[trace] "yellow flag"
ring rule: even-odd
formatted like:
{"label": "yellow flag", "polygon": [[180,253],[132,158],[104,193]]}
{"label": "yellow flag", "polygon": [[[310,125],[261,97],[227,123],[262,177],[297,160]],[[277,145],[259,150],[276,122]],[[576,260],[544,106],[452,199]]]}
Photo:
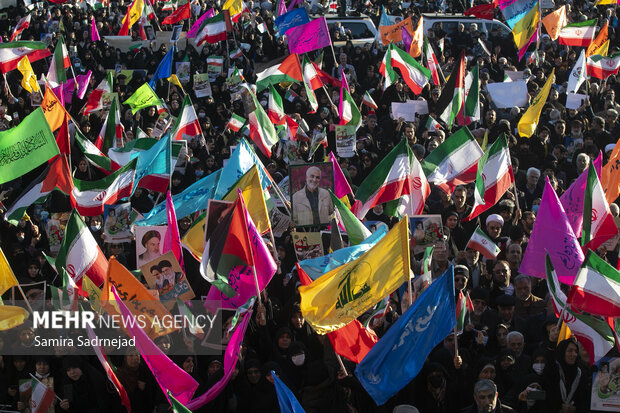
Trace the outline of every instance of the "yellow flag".
{"label": "yellow flag", "polygon": [[299,287],[301,298],[301,311],[305,318],[319,334],[325,334],[345,326],[392,292],[409,279],[410,271],[408,219],[405,217],[371,249],[359,258],[327,273],[308,285]]}
{"label": "yellow flag", "polygon": [[205,228],[206,222],[206,213],[203,213],[192,225],[188,230],[182,240],[182,242],[185,246],[189,248],[193,255],[199,260],[201,260],[204,249]]}
{"label": "yellow flag", "polygon": [[94,311],[101,312],[101,306],[100,299],[102,291],[90,279],[87,275],[82,278],[82,288],[88,295],[88,299]]}
{"label": "yellow flag", "polygon": [[594,6],[605,5],[616,5],[617,1],[618,0],[597,0]]}
{"label": "yellow flag", "polygon": [[0,331],[4,331],[9,330],[22,324],[30,315],[28,311],[22,307],[6,305],[2,305],[0,308]]}
{"label": "yellow flag", "polygon": [[512,31],[514,39],[516,45],[519,50],[526,46],[536,31],[538,27],[539,17],[538,7],[534,7],[520,20],[516,23]]}
{"label": "yellow flag", "polygon": [[0,295],[4,294],[7,290],[19,284],[1,248],[0,250]]}
{"label": "yellow flag", "polygon": [[592,55],[599,55],[605,57],[608,55],[609,43],[610,43],[609,40],[606,40],[599,48],[593,51]]}
{"label": "yellow flag", "polygon": [[127,13],[122,20],[122,23],[125,23],[128,15],[130,17],[129,28],[140,19],[144,6],[143,0],[135,0],[131,5]]}
{"label": "yellow flag", "polygon": [[530,106],[520,119],[518,125],[519,136],[528,138],[532,136],[536,129],[542,109],[547,100],[551,87],[555,77],[554,75],[555,67],[541,90],[532,102]]}
{"label": "yellow flag", "polygon": [[560,342],[570,338],[572,334],[571,330],[569,328],[566,324],[566,323],[562,321],[560,330],[557,341],[557,344],[561,343]]}
{"label": "yellow flag", "polygon": [[23,77],[21,82],[21,86],[30,93],[35,93],[40,91],[36,76],[26,55],[18,62],[17,66],[18,70],[22,73]]}
{"label": "yellow flag", "polygon": [[271,227],[258,171],[258,168],[255,164],[251,169],[242,176],[223,198],[223,200],[235,202],[237,195],[237,190],[241,189],[244,200],[248,211],[258,231],[262,234],[268,231]]}
{"label": "yellow flag", "polygon": [[588,47],[584,56],[588,57],[597,54],[597,50],[603,48],[605,43],[608,42],[608,23],[606,23],[604,27],[600,30],[597,36]]}
{"label": "yellow flag", "polygon": [[223,10],[229,10],[230,16],[232,17],[241,13],[245,9],[245,5],[243,1],[241,0],[227,0],[222,7]]}
{"label": "yellow flag", "polygon": [[602,167],[601,184],[604,189],[606,199],[610,204],[613,203],[620,194],[620,168],[615,166],[620,162],[620,139],[616,144],[611,154],[608,162]]}
{"label": "yellow flag", "polygon": [[177,86],[183,90],[183,87],[179,80],[177,75],[176,74],[172,74],[171,76],[167,78],[168,81],[173,84]]}

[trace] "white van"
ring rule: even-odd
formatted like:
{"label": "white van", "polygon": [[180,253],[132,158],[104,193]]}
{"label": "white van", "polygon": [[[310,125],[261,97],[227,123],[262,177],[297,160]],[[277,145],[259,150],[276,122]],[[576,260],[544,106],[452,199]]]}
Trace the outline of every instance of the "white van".
{"label": "white van", "polygon": [[[328,27],[331,30],[337,22],[340,22],[343,27],[351,33],[352,37],[352,43],[355,45],[361,45],[374,42],[377,34],[377,29],[372,20],[367,15],[353,16],[339,16],[336,14],[328,14],[325,15]],[[339,47],[344,45],[347,41],[335,41],[333,45]]]}
{"label": "white van", "polygon": [[440,23],[442,30],[449,35],[457,31],[459,23],[462,23],[465,27],[465,31],[468,31],[470,26],[475,23],[477,26],[479,32],[483,32],[489,35],[494,28],[499,28],[501,37],[512,36],[510,28],[499,20],[488,20],[475,17],[458,14],[452,15],[427,13],[423,14],[424,20],[423,30],[425,35],[427,35],[429,29],[438,27]]}

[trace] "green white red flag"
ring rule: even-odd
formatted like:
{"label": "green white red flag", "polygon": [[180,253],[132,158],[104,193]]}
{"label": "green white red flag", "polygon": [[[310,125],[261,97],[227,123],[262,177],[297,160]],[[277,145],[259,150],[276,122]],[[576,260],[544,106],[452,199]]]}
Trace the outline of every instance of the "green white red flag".
{"label": "green white red flag", "polygon": [[71,64],[67,48],[66,47],[63,36],[60,36],[56,44],[49,70],[48,69],[47,79],[50,85],[54,88],[67,81],[66,69],[70,68]]}
{"label": "green white red flag", "polygon": [[283,107],[282,99],[280,95],[272,84],[268,85],[270,90],[268,104],[268,116],[271,122],[276,125],[280,125],[285,123],[285,115]]}
{"label": "green white red flag", "polygon": [[251,89],[246,83],[242,87],[245,87],[252,98],[253,102],[254,110],[248,113],[247,112],[250,128],[250,137],[259,148],[263,154],[269,158],[271,157],[271,149],[279,140],[274,124],[270,120],[267,114],[258,101]]}
{"label": "green white red flag", "polygon": [[390,44],[387,50],[379,70],[381,74],[385,77],[384,90],[392,84],[397,79],[397,75],[393,68],[398,68],[405,82],[414,94],[419,95],[424,87],[428,82],[431,77],[431,71],[420,64],[410,55],[392,44]]}
{"label": "green white red flag", "polygon": [[56,396],[52,389],[48,387],[33,376],[31,376],[32,378],[30,406],[30,413],[44,413],[48,411],[54,400]]}
{"label": "green white red flag", "polygon": [[578,272],[568,297],[567,302],[571,307],[591,314],[609,317],[620,317],[620,273],[612,266],[600,257],[592,250],[588,250],[581,268]]}
{"label": "green white red flag", "polygon": [[362,122],[362,117],[358,107],[350,94],[348,84],[344,72],[341,77],[342,81],[340,96],[339,109],[340,125],[351,125],[356,127],[356,131],[361,126]]}
{"label": "green white red flag", "polygon": [[583,47],[587,47],[593,41],[596,29],[597,19],[592,19],[582,22],[571,23],[565,26],[560,30],[559,37],[559,44],[562,45]]}
{"label": "green white red flag", "polygon": [[172,133],[172,139],[177,140],[185,139],[184,136],[192,138],[196,136],[203,136],[200,124],[193,105],[190,96],[186,94],[184,99],[182,108]]}
{"label": "green white red flag", "polygon": [[432,47],[429,43],[427,38],[424,36],[424,42],[423,46],[424,56],[426,66],[431,72],[431,77],[432,81],[435,86],[440,86],[441,84],[440,76],[441,68],[435,55]]}
{"label": "green white red flag", "polygon": [[116,98],[114,98],[111,103],[110,110],[95,142],[95,146],[102,151],[103,154],[107,154],[110,148],[117,148],[123,146],[124,127],[121,121],[119,106]]}
{"label": "green white red flag", "polygon": [[587,180],[584,196],[584,203],[583,226],[581,242],[584,248],[596,251],[599,246],[609,239],[617,235],[618,231],[603,189],[594,165],[590,162]]}
{"label": "green white red flag", "polygon": [[246,122],[246,119],[240,116],[235,113],[233,113],[227,125],[227,127],[231,130],[235,132],[239,132],[239,131],[243,126]]}
{"label": "green white red flag", "polygon": [[590,56],[586,58],[587,74],[590,76],[600,79],[606,79],[612,75],[617,75],[620,69],[620,52],[613,55],[606,57],[598,55]]}
{"label": "green white red flag", "polygon": [[440,118],[447,126],[449,131],[458,115],[462,112],[465,98],[464,90],[466,65],[465,56],[465,52],[462,50],[460,59],[456,63],[448,81],[443,89],[437,104],[437,112]]}
{"label": "green white red flag", "polygon": [[475,250],[480,252],[483,256],[490,260],[495,260],[501,251],[501,250],[481,229],[479,225],[472,235],[466,247],[467,248],[471,248]]}
{"label": "green white red flag", "polygon": [[374,100],[371,96],[368,91],[366,91],[363,97],[362,103],[374,110],[378,109],[378,105],[376,104]]}
{"label": "green white red flag", "polygon": [[456,305],[456,328],[457,334],[462,334],[465,326],[465,322],[467,314],[473,310],[473,305],[470,298],[468,293],[463,293],[463,290],[459,290],[458,299]]}

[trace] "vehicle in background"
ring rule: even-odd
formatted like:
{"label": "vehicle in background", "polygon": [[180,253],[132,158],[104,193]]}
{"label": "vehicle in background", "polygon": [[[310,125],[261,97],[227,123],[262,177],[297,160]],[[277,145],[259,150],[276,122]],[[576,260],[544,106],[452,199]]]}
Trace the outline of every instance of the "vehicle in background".
{"label": "vehicle in background", "polygon": [[440,14],[427,14],[423,14],[424,20],[423,31],[426,36],[430,28],[438,28],[441,24],[441,28],[448,36],[457,31],[458,25],[462,23],[465,27],[465,31],[469,31],[469,27],[473,24],[476,24],[479,32],[483,32],[489,35],[493,29],[498,28],[502,37],[507,36],[512,36],[510,28],[499,20],[489,20],[457,14],[452,15]]}
{"label": "vehicle in background", "polygon": [[[367,15],[353,16],[347,16],[343,17],[336,14],[325,15],[330,33],[338,21],[340,22],[346,35],[350,34],[353,45],[363,45],[367,43],[372,43],[375,41],[377,34],[377,29],[371,19]],[[338,47],[342,46],[347,42],[346,41],[334,41],[333,45]],[[315,16],[311,16],[313,19]]]}

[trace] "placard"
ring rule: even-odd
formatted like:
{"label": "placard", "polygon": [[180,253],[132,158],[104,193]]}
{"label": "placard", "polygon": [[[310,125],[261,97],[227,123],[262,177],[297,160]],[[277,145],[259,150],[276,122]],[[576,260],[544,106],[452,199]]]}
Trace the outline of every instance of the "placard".
{"label": "placard", "polygon": [[197,98],[201,98],[205,97],[212,96],[212,92],[209,79],[209,73],[202,73],[200,74],[194,74],[193,76],[194,82],[193,87],[195,94]]}
{"label": "placard", "polygon": [[133,235],[131,228],[131,202],[114,205],[104,205],[104,220],[103,233],[105,242],[115,244],[120,243],[131,242]]}
{"label": "placard", "polygon": [[409,218],[409,226],[410,230],[413,235],[411,240],[414,245],[414,255],[425,251],[426,247],[435,246],[441,243],[443,246],[444,238],[441,215],[415,215]]}
{"label": "placard", "polygon": [[592,384],[591,403],[590,409],[597,411],[607,411],[616,412],[620,411],[620,358],[616,357],[604,357],[596,363],[598,371],[593,374]]}
{"label": "placard", "polygon": [[409,100],[403,103],[397,102],[392,102],[392,118],[396,120],[402,117],[406,121],[412,122],[416,120],[415,115],[418,114],[422,115],[424,114],[428,114],[428,101],[419,101]]}
{"label": "placard", "polygon": [[176,62],[176,73],[178,78],[181,83],[185,85],[185,84],[189,83],[190,79],[190,62]]}
{"label": "placard", "polygon": [[298,261],[301,261],[307,259],[319,257],[324,255],[321,234],[320,232],[299,232],[293,231],[292,234],[293,242],[295,251]]}
{"label": "placard", "polygon": [[491,96],[494,104],[497,108],[525,107],[528,103],[528,94],[527,85],[524,80],[519,80],[517,81],[509,82],[487,83],[487,90]]}
{"label": "placard", "polygon": [[566,108],[569,109],[579,109],[583,104],[583,103],[587,97],[588,96],[584,94],[572,93],[568,92],[570,93],[567,93],[566,104]]}
{"label": "placard", "polygon": [[334,190],[333,171],[333,165],[329,162],[289,166],[289,173],[291,185],[290,190],[291,194],[292,216],[295,226],[311,226],[315,227],[323,225],[328,225],[330,223],[334,208],[328,189]]}
{"label": "placard", "polygon": [[160,300],[169,311],[174,306],[178,297],[183,302],[193,299],[195,295],[184,274],[177,260],[172,251],[168,251],[167,253],[139,267],[150,289],[157,291]]}
{"label": "placard", "polygon": [[355,156],[356,142],[356,129],[354,125],[334,125],[334,128],[336,140],[336,151],[338,156],[347,158]]}
{"label": "placard", "polygon": [[166,231],[167,226],[136,226],[135,230],[136,232],[136,263],[138,269],[143,265],[161,256],[161,248]]}

